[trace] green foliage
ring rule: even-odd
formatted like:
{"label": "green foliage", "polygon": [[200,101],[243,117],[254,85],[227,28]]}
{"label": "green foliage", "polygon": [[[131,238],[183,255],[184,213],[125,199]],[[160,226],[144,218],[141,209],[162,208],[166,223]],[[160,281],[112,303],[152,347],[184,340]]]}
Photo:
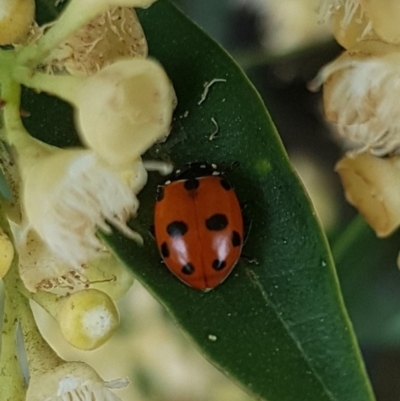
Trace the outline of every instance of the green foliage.
{"label": "green foliage", "polygon": [[[141,205],[138,218],[131,223],[144,237],[144,246],[140,247],[118,234],[106,239],[117,254],[130,268],[133,273],[166,308],[178,323],[192,338],[207,358],[257,397],[271,401],[335,401],[374,400],[342,300],[330,252],[309,200],[291,167],[278,136],[260,97],[243,73],[223,50],[166,0],[160,0],[150,8],[139,13],[149,43],[150,55],[161,62],[172,80],[178,99],[171,135],[165,143],[154,146],[144,158],[172,161],[176,166],[197,160],[226,164],[239,160],[241,166],[229,176],[240,199],[246,206],[244,213],[253,223],[243,252],[258,260],[258,266],[241,260],[230,277],[219,288],[207,293],[192,290],[173,277],[161,263],[155,243],[148,231],[152,218],[156,187],[163,179],[156,174],[150,174],[149,183],[140,195]],[[24,122],[30,132],[41,139],[60,146],[76,145],[77,138],[73,128],[71,111],[66,105],[49,97],[25,92],[23,106],[32,115]],[[46,21],[46,13],[55,12],[48,1],[40,0],[38,10],[41,19]],[[211,86],[205,101],[199,104],[206,83],[214,79],[225,79]],[[217,123],[217,135],[210,139],[216,128]]]}

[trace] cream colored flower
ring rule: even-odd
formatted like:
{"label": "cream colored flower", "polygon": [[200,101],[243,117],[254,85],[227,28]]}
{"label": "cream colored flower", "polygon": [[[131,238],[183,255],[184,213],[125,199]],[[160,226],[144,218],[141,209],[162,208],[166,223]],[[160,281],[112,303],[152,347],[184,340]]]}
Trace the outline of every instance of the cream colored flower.
{"label": "cream colored flower", "polygon": [[0,5],[0,45],[3,45],[19,43],[25,40],[27,36],[34,19],[35,7],[35,0],[1,0]]}
{"label": "cream colored flower", "polygon": [[[94,19],[84,26],[79,29],[65,41],[52,51],[50,55],[40,63],[54,73],[66,71],[73,75],[91,75],[97,72],[105,66],[111,64],[122,57],[146,57],[148,49],[146,40],[140,23],[133,8],[114,7]],[[31,43],[36,41],[44,34],[44,27],[40,28],[38,27],[31,33]]]}
{"label": "cream colored flower", "polygon": [[378,37],[389,43],[398,44],[400,43],[400,26],[399,22],[400,10],[400,2],[397,0],[360,0],[367,16],[371,19],[372,26]]}
{"label": "cream colored flower", "polygon": [[16,239],[16,244],[19,257],[19,270],[21,279],[28,290],[33,294],[37,291],[45,291],[50,292],[59,296],[64,296],[85,289],[97,289],[107,293],[112,299],[117,300],[121,298],[129,289],[133,282],[133,276],[122,263],[111,253],[106,249],[100,252],[96,258],[89,260],[84,269],[77,270],[72,268],[70,264],[59,259],[39,237],[33,229],[26,234],[21,232],[21,227],[13,225],[13,233]]}
{"label": "cream colored flower", "polygon": [[353,157],[345,157],[338,162],[336,166],[336,170],[340,176],[348,202],[355,206],[374,230],[378,236],[382,237],[391,234],[400,224],[400,199],[399,195],[400,187],[400,156],[385,158],[378,158],[367,153],[363,153]]}
{"label": "cream colored flower", "polygon": [[61,14],[57,20],[46,33],[30,46],[26,46],[19,51],[17,56],[19,65],[35,67],[50,56],[51,52],[71,37],[81,28],[88,24],[97,17],[108,12],[110,10],[117,7],[133,7],[146,8],[152,5],[156,0],[71,0]]}
{"label": "cream colored flower", "polygon": [[323,83],[325,112],[327,119],[336,124],[340,134],[353,143],[355,152],[362,152],[368,150],[375,155],[381,156],[398,151],[400,144],[400,110],[398,106],[398,99],[400,95],[400,73],[398,67],[400,60],[400,48],[378,41],[363,41],[331,63],[323,68],[317,79],[318,84]]}
{"label": "cream colored flower", "polygon": [[319,13],[322,20],[333,19],[333,31],[338,42],[347,49],[352,47],[361,40],[368,39],[379,39],[388,43],[396,44],[400,44],[400,27],[397,15],[400,15],[400,3],[396,0],[321,0],[321,4]]}
{"label": "cream colored flower", "polygon": [[[129,228],[126,223],[128,219],[135,216],[139,205],[136,195],[117,172],[113,170],[94,153],[89,150],[64,150],[56,149],[51,154],[36,160],[35,164],[23,174],[22,203],[28,223],[27,231],[33,229],[59,259],[73,268],[78,269],[100,254],[104,246],[96,234],[98,229],[106,233],[111,233],[111,225],[117,228],[127,236],[141,243],[141,236]],[[20,153],[19,162],[24,172],[23,163],[27,163]],[[137,177],[143,184],[146,180],[141,177]],[[141,174],[147,174],[145,170],[141,170]],[[135,190],[141,190],[141,186]]]}
{"label": "cream colored flower", "polygon": [[27,86],[53,94],[70,102],[75,108],[75,117],[77,128],[82,140],[102,158],[115,168],[129,169],[140,156],[156,142],[164,139],[169,134],[173,111],[176,105],[176,97],[171,83],[162,67],[158,62],[148,59],[129,58],[118,61],[104,68],[96,74],[87,77],[65,76],[53,76],[37,73],[33,75],[27,70],[22,68],[15,71],[15,78]]}
{"label": "cream colored flower", "polygon": [[104,382],[101,378],[90,366],[82,362],[66,362],[61,365],[54,368],[46,372],[38,372],[31,377],[27,392],[26,401],[73,401],[84,400],[107,401],[120,401],[120,398],[115,395],[111,390],[127,386],[126,380],[118,380],[111,382]]}
{"label": "cream colored flower", "polygon": [[176,102],[175,94],[168,78],[161,65],[151,60],[134,59],[120,61],[103,69],[97,74],[89,78],[80,92],[76,100],[76,120],[82,138],[88,146],[94,150],[112,165],[128,165],[140,156],[157,141],[166,137],[170,130],[172,115]]}

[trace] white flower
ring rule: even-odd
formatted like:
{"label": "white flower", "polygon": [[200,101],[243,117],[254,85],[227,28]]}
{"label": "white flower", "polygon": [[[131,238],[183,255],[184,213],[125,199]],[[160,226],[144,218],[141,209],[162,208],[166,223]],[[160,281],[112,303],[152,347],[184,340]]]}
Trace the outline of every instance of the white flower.
{"label": "white flower", "polygon": [[133,276],[122,263],[109,251],[105,249],[94,259],[90,259],[86,265],[85,269],[81,269],[79,272],[64,261],[60,260],[38,236],[36,232],[32,230],[25,234],[21,231],[22,227],[16,225],[12,225],[14,238],[16,239],[16,245],[18,253],[19,269],[20,276],[26,288],[32,293],[39,291],[43,291],[50,292],[58,296],[63,296],[81,290],[89,288],[95,288],[107,293],[112,299],[117,300],[123,296],[131,286],[133,282]]}
{"label": "white flower", "polygon": [[27,392],[26,401],[81,401],[85,400],[106,401],[120,401],[120,398],[115,395],[110,389],[124,387],[128,384],[126,380],[118,380],[111,382],[104,382],[101,378],[89,365],[81,362],[66,362],[61,365],[46,372],[37,372],[31,378]]}
{"label": "white flower", "polygon": [[400,44],[400,27],[397,16],[400,14],[400,2],[396,0],[321,0],[319,12],[320,18],[324,21],[332,18],[333,26],[333,31],[338,42],[347,49],[349,49],[361,40],[368,39],[376,39],[384,41],[388,43],[396,44]]}
{"label": "white flower", "polygon": [[75,117],[78,131],[84,143],[94,150],[105,160],[116,168],[128,168],[148,149],[157,141],[162,140],[169,134],[173,111],[176,105],[175,93],[166,73],[158,62],[148,59],[128,58],[116,62],[104,68],[96,74],[87,77],[67,76],[54,76],[38,73],[32,75],[28,69],[15,69],[15,78],[27,86],[53,94],[70,102],[75,108]]}
{"label": "white flower", "polygon": [[396,44],[400,44],[400,26],[399,22],[400,8],[400,2],[397,0],[360,0],[367,16],[371,21],[372,27],[377,36],[386,42]]}
{"label": "white flower", "polygon": [[340,134],[354,143],[355,151],[360,152],[367,150],[376,155],[382,156],[400,149],[400,110],[398,106],[398,99],[400,95],[400,73],[398,68],[400,61],[400,51],[398,47],[378,41],[363,41],[331,63],[323,68],[316,80],[317,84],[324,83],[324,106],[327,119],[336,124]]}
{"label": "white flower", "polygon": [[[75,32],[56,48],[51,51],[50,55],[40,62],[50,71],[54,73],[67,71],[71,75],[91,75],[97,72],[105,66],[111,64],[122,57],[146,57],[148,51],[147,44],[142,28],[134,10],[130,8],[115,7],[103,13]],[[33,28],[30,41],[35,42],[42,36],[46,26]]]}
{"label": "white flower", "polygon": [[[133,191],[117,172],[113,170],[90,150],[66,150],[56,149],[51,154],[41,158],[37,158],[35,164],[27,170],[23,169],[24,160],[20,153],[19,162],[23,170],[22,204],[29,224],[27,230],[34,229],[56,256],[73,268],[77,269],[100,254],[104,246],[95,233],[99,229],[106,233],[111,233],[110,224],[116,227],[127,236],[140,243],[142,242],[140,235],[130,229],[126,224],[128,219],[135,216],[139,203]],[[135,188],[137,194],[146,180],[147,174],[144,169],[140,168],[137,180],[141,182],[140,186]],[[142,166],[138,161],[137,166]]]}
{"label": "white flower", "polygon": [[35,10],[35,0],[1,0],[0,5],[0,45],[14,44],[23,41],[27,36],[32,23],[33,23]]}
{"label": "white flower", "polygon": [[47,58],[51,52],[73,35],[78,30],[100,15],[105,13],[109,10],[116,7],[134,7],[147,8],[157,0],[71,0],[61,14],[57,21],[46,32],[38,41],[20,50],[17,57],[20,65],[26,65],[35,66]]}
{"label": "white flower", "polygon": [[166,137],[169,133],[173,110],[175,106],[175,95],[171,84],[161,65],[152,60],[132,59],[127,59],[106,67],[97,74],[88,78],[78,96],[76,100],[76,119],[83,141],[111,164],[120,165],[129,164],[140,156],[157,141]]}

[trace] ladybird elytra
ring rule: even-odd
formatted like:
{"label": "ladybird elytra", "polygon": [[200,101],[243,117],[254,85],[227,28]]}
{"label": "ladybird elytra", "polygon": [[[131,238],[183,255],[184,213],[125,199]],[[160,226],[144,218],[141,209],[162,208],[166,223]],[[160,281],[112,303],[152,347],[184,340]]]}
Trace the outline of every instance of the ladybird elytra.
{"label": "ladybird elytra", "polygon": [[192,163],[185,169],[179,170],[172,179],[167,180],[167,184],[159,187],[156,198],[154,227],[156,242],[163,260],[170,271],[182,281],[193,288],[205,291],[214,288],[223,282],[232,270],[240,256],[243,243],[243,219],[240,205],[233,188],[229,182],[216,170],[216,166],[204,163]]}

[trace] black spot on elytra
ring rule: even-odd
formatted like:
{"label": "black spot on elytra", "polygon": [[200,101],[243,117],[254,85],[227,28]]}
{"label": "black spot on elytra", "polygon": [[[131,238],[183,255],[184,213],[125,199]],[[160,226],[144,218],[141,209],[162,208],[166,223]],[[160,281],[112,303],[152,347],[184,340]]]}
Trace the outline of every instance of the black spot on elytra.
{"label": "black spot on elytra", "polygon": [[240,235],[237,231],[233,231],[231,240],[234,247],[236,247],[240,246],[242,241]]}
{"label": "black spot on elytra", "polygon": [[164,187],[162,186],[158,186],[157,188],[156,201],[161,201],[164,197]]}
{"label": "black spot on elytra", "polygon": [[206,220],[206,227],[211,231],[220,231],[226,228],[228,224],[228,220],[225,214],[214,214]]}
{"label": "black spot on elytra", "polygon": [[227,181],[223,179],[221,179],[220,183],[222,187],[226,190],[227,190],[227,191],[232,189],[232,185]]}
{"label": "black spot on elytra", "polygon": [[174,221],[167,225],[167,232],[170,237],[180,237],[184,235],[188,230],[188,227],[186,223],[182,221]]}
{"label": "black spot on elytra", "polygon": [[163,242],[161,246],[161,253],[164,258],[168,258],[170,255],[170,253],[168,245],[166,242]]}
{"label": "black spot on elytra", "polygon": [[184,182],[184,188],[189,191],[191,191],[197,189],[199,186],[199,180],[196,178],[190,178]]}
{"label": "black spot on elytra", "polygon": [[213,269],[219,271],[226,267],[226,262],[224,261],[218,260],[220,259],[215,259],[212,264]]}
{"label": "black spot on elytra", "polygon": [[190,263],[188,263],[184,265],[181,270],[183,274],[187,275],[191,275],[194,271],[195,270],[193,265]]}

